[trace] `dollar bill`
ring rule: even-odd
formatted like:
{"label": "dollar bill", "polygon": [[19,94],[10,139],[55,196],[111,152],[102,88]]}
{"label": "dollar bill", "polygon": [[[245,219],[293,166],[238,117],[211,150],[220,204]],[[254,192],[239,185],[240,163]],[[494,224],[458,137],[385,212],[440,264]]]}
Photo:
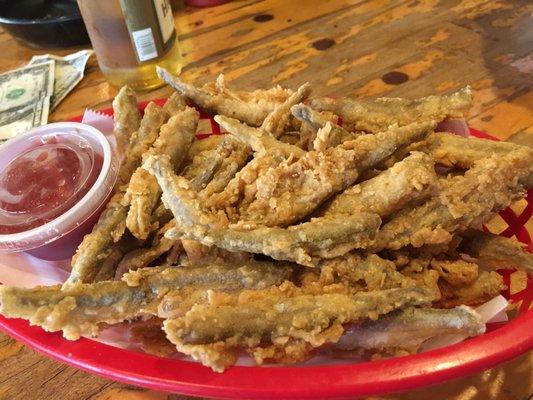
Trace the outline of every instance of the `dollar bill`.
{"label": "dollar bill", "polygon": [[44,97],[31,104],[6,111],[0,113],[0,144],[18,135],[26,132],[36,126],[46,124],[48,118],[50,101],[50,97]]}
{"label": "dollar bill", "polygon": [[51,61],[55,62],[55,82],[54,84],[50,107],[51,110],[55,109],[57,106],[74,87],[81,81],[84,76],[85,67],[89,57],[93,54],[93,50],[83,50],[63,57],[47,54],[46,55],[34,56],[30,61],[28,65],[37,65],[42,63]]}
{"label": "dollar bill", "polygon": [[31,105],[53,94],[55,65],[55,61],[48,61],[28,66],[5,73],[0,75],[0,120],[5,119],[2,114],[11,110]]}

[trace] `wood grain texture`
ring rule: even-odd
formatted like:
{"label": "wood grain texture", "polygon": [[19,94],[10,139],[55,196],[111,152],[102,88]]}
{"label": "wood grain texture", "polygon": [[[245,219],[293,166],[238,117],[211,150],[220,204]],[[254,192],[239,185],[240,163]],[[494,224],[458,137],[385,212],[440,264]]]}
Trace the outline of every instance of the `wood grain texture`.
{"label": "wood grain texture", "polygon": [[[470,125],[504,139],[530,145],[533,141],[532,49],[533,3],[525,0],[429,0],[425,1],[311,0],[305,1],[265,0],[241,0],[206,9],[183,8],[174,15],[186,64],[182,74],[184,79],[200,84],[213,79],[223,72],[232,86],[242,89],[268,87],[277,83],[294,88],[306,81],[311,81],[315,95],[394,96],[414,97],[449,91],[470,84],[475,90],[475,105],[469,117]],[[98,378],[45,358],[0,333],[0,400],[23,399],[182,400],[188,397],[144,390]],[[492,399],[523,400],[533,393],[533,354],[527,354],[510,362],[476,375],[407,394],[372,399]],[[78,115],[87,107],[96,109],[110,106],[117,89],[107,84],[99,69],[95,58],[90,59],[84,79],[50,116],[50,121],[59,121]],[[47,53],[22,46],[6,33],[0,30],[0,72],[23,66],[33,55]],[[172,93],[168,87],[139,95],[142,100],[165,97]],[[52,52],[59,55],[74,52],[70,49]]]}

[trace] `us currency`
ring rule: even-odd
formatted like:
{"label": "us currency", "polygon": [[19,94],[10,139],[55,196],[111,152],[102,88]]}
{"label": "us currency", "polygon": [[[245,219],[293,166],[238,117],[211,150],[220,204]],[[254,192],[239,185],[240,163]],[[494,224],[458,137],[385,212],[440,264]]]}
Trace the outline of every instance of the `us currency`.
{"label": "us currency", "polygon": [[47,61],[42,63],[24,67],[0,75],[0,143],[6,140],[24,132],[36,126],[47,123],[51,96],[53,95],[55,62],[53,61]]}
{"label": "us currency", "polygon": [[28,65],[33,65],[51,61],[55,61],[55,80],[50,108],[52,110],[56,108],[57,106],[74,87],[83,79],[85,67],[89,57],[93,54],[93,50],[84,50],[62,57],[51,55],[50,54],[35,56],[31,59]]}
{"label": "us currency", "polygon": [[45,97],[32,104],[3,112],[0,113],[0,144],[13,137],[26,132],[35,126],[39,126],[47,123],[50,101],[50,97]]}
{"label": "us currency", "polygon": [[55,65],[55,61],[48,61],[39,64],[23,67],[0,75],[0,112],[2,112],[30,105],[46,97],[50,97],[53,93]]}

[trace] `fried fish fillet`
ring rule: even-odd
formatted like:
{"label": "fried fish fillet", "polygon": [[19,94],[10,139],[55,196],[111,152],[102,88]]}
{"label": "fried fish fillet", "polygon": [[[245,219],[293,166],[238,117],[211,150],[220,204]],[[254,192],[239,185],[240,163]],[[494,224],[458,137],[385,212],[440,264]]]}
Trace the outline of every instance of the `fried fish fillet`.
{"label": "fried fish fillet", "polygon": [[60,286],[40,287],[28,289],[0,286],[0,314],[10,318],[24,318],[50,332],[62,330],[64,337],[70,340],[76,340],[82,335],[97,335],[101,324],[114,324],[146,314],[157,314],[157,307],[162,297],[166,294],[184,287],[207,290],[212,289],[225,291],[247,289],[261,289],[278,284],[289,278],[292,270],[288,265],[284,265],[251,261],[243,266],[225,265],[214,265],[198,268],[179,267],[165,268],[158,267],[141,269],[125,275],[122,281],[105,281],[92,284],[76,284],[62,290]]}
{"label": "fried fish fillet", "polygon": [[[140,166],[132,176],[126,193],[125,200],[130,206],[126,222],[127,227],[133,235],[139,239],[146,239],[155,228],[152,224],[152,213],[157,204],[161,194],[159,187],[155,178]],[[178,111],[161,127],[159,135],[149,150],[142,157],[161,154],[169,156],[171,162],[178,171],[195,136],[196,128],[199,118],[198,112],[194,108],[186,107],[182,110]]]}
{"label": "fried fish fillet", "polygon": [[485,333],[485,325],[478,314],[468,306],[461,306],[450,309],[416,308],[412,307],[392,312],[375,320],[366,320],[361,323],[349,327],[333,348],[344,350],[364,349],[369,350],[384,350],[390,352],[394,350],[404,350],[414,354],[424,342],[431,338],[446,334],[465,334],[468,338]]}
{"label": "fried fish fillet", "polygon": [[485,266],[495,269],[507,267],[512,267],[526,271],[529,275],[533,274],[533,254],[526,251],[522,244],[515,240],[490,233],[472,229],[465,232],[461,235],[462,240],[460,244],[460,250],[477,259]]}
{"label": "fried fish fillet", "polygon": [[437,179],[432,158],[422,152],[413,152],[411,155],[375,177],[350,188],[333,198],[331,202],[321,209],[321,215],[347,214],[359,212],[368,212],[377,214],[381,217],[385,217],[402,208],[414,201],[419,201],[427,197],[434,191]]}
{"label": "fried fish fillet", "polygon": [[199,106],[213,113],[236,118],[252,126],[260,126],[269,113],[273,111],[275,107],[284,102],[293,93],[290,91],[277,86],[269,90],[258,90],[254,92],[236,92],[228,90],[223,83],[220,83],[223,79],[216,85],[209,85],[199,88],[184,82],[161,67],[156,67],[157,72],[159,77],[177,91],[192,101]]}
{"label": "fried fish fillet", "polygon": [[356,248],[364,248],[369,246],[381,223],[381,219],[376,214],[360,213],[350,215],[317,218],[304,223],[286,228],[260,226],[245,230],[221,227],[214,225],[206,225],[204,230],[197,226],[190,230],[175,229],[167,233],[167,237],[175,240],[183,237],[196,240],[206,245],[219,247],[233,252],[238,251],[267,255],[277,260],[293,261],[299,264],[312,267],[316,264],[316,258],[331,258],[340,256]]}
{"label": "fried fish fillet", "polygon": [[138,107],[135,92],[127,86],[123,86],[113,101],[114,122],[113,133],[117,142],[117,150],[120,154],[124,152],[133,134],[138,130],[141,120],[141,116]]}
{"label": "fried fish fillet", "polygon": [[294,362],[308,358],[311,350],[329,342],[336,343],[344,331],[343,324],[357,322],[368,318],[375,319],[381,315],[404,307],[428,304],[432,299],[426,290],[419,288],[397,289],[352,294],[330,293],[315,295],[302,294],[298,288],[291,287],[283,289],[274,288],[249,294],[242,293],[227,304],[200,304],[193,306],[182,318],[168,319],[164,322],[164,329],[169,340],[176,345],[177,349],[219,372],[235,363],[238,351],[242,348],[250,352],[257,362],[262,363],[266,358],[284,362]]}
{"label": "fried fish fillet", "polygon": [[119,240],[125,230],[128,207],[123,204],[125,192],[128,183],[133,173],[140,164],[142,155],[152,144],[156,139],[160,128],[167,118],[167,114],[154,103],[149,103],[146,108],[138,130],[132,136],[125,154],[114,189],[115,193],[108,203],[91,233],[85,236],[72,259],[72,271],[64,286],[79,282],[88,283],[93,281],[99,268],[111,252],[113,243]]}
{"label": "fried fish fillet", "polygon": [[431,120],[439,122],[447,118],[462,118],[472,105],[472,90],[468,86],[453,93],[441,96],[433,96],[412,100],[400,98],[379,98],[375,100],[360,100],[348,98],[335,99],[329,98],[316,98],[310,100],[310,107],[319,110],[331,111],[342,117],[343,121],[356,129],[371,132],[377,132],[385,130],[391,125],[396,124],[403,126],[414,122]]}
{"label": "fried fish fillet", "polygon": [[462,176],[454,176],[440,181],[440,192],[425,203],[410,210],[406,210],[383,226],[377,236],[374,250],[389,249],[397,249],[409,245],[417,247],[427,244],[437,244],[450,242],[453,234],[458,233],[487,221],[497,212],[523,196],[524,191],[519,182],[520,178],[526,174],[531,167],[532,156],[527,150],[512,152],[503,157],[495,156],[476,162],[473,168],[469,170]]}

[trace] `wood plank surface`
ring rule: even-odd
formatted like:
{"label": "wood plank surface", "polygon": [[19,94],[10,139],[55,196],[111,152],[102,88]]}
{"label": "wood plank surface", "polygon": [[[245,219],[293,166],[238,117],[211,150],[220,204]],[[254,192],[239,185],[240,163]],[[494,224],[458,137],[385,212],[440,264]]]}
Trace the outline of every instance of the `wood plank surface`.
{"label": "wood plank surface", "polygon": [[[199,83],[212,80],[220,73],[224,73],[231,87],[249,89],[277,84],[294,88],[306,81],[311,82],[315,95],[350,95],[362,97],[391,96],[415,97],[450,91],[468,84],[475,88],[474,107],[468,119],[470,125],[500,138],[531,145],[533,141],[533,95],[531,91],[533,80],[533,3],[525,0],[429,0],[425,1],[313,0],[241,0],[210,8],[175,8],[175,20],[185,64],[182,74],[184,79]],[[185,396],[148,391],[95,377],[43,357],[5,335],[0,334],[0,399],[13,399],[184,400]],[[377,399],[489,399],[524,400],[533,394],[533,357],[530,353],[497,367],[472,376],[407,394],[372,398]],[[50,121],[60,121],[83,113],[84,109],[109,107],[118,90],[106,82],[95,59],[90,58],[84,79],[50,116]],[[0,30],[0,73],[26,64],[33,55],[52,52],[61,56],[75,50],[35,50],[21,45],[5,32]],[[169,96],[171,90],[165,87],[139,95],[142,100]]]}

